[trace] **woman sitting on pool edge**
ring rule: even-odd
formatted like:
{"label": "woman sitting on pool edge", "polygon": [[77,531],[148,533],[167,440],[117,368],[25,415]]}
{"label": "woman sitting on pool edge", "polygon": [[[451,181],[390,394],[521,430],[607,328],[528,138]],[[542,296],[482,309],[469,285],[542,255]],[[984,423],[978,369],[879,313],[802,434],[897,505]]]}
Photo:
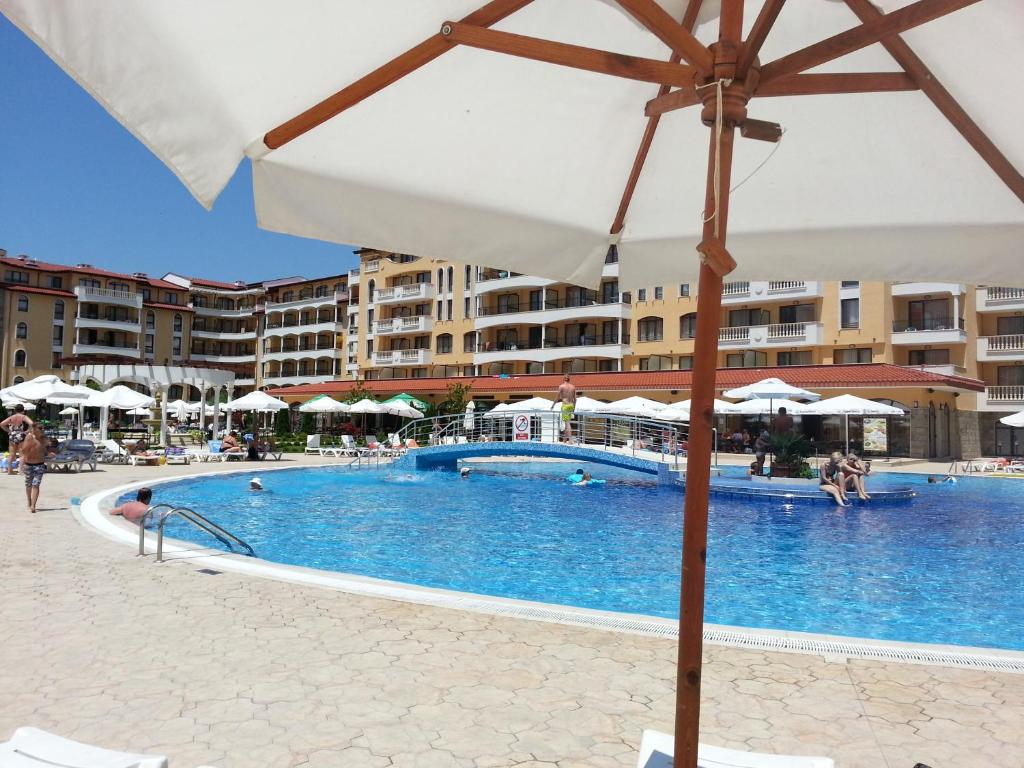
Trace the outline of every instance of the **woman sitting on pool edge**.
{"label": "woman sitting on pool edge", "polygon": [[841,468],[842,454],[837,451],[831,454],[829,460],[823,463],[819,469],[820,481],[820,489],[830,495],[840,507],[850,506],[845,494],[844,481]]}
{"label": "woman sitting on pool edge", "polygon": [[866,479],[869,469],[855,454],[851,452],[842,461],[840,465],[840,469],[842,473],[844,488],[848,489],[852,487],[857,493],[860,500],[869,500],[871,497],[867,494],[865,485]]}

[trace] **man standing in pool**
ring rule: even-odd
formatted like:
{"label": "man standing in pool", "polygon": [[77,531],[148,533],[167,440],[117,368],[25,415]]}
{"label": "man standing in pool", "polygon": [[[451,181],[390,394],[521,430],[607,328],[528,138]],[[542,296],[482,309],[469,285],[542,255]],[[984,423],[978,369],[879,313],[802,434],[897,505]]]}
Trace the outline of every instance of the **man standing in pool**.
{"label": "man standing in pool", "polygon": [[556,403],[552,405],[552,409],[555,404],[561,404],[562,441],[569,444],[572,440],[571,423],[574,413],[576,398],[576,387],[570,382],[570,376],[566,374],[561,385],[558,388],[556,394]]}

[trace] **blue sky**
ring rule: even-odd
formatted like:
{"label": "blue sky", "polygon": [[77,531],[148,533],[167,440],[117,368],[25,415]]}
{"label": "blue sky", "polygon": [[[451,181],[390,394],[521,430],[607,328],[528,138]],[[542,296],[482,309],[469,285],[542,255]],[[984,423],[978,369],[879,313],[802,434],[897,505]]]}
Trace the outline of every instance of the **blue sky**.
{"label": "blue sky", "polygon": [[356,264],[351,248],[267,232],[256,227],[248,162],[243,164],[211,213],[200,206],[173,175],[16,28],[0,14],[0,246],[13,255],[25,253],[40,260],[67,263],[85,262],[117,271],[143,271],[155,276],[169,270],[223,280],[252,280],[298,274],[309,277],[339,273]]}

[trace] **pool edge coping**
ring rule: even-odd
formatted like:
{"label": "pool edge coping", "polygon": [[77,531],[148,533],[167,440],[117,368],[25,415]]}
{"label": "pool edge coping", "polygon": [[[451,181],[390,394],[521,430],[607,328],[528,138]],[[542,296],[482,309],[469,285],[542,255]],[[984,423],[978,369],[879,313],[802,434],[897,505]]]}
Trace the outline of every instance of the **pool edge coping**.
{"label": "pool edge coping", "polygon": [[[448,609],[667,639],[678,638],[678,620],[477,594],[274,562],[203,547],[172,538],[164,538],[164,554],[166,562],[216,562],[218,568],[229,572],[377,598]],[[753,628],[705,623],[703,635],[705,644],[757,651],[770,651],[822,656],[828,662],[845,663],[848,659],[917,664],[1024,675],[1024,651],[952,645],[916,643],[773,629]],[[138,528],[123,520],[115,520],[101,509],[103,503],[125,492],[190,479],[250,473],[322,468],[314,466],[224,469],[199,475],[185,475],[136,481],[88,494],[73,513],[79,522],[105,538],[138,547]],[[146,543],[155,547],[155,535],[147,534]],[[326,463],[323,468],[339,467]]]}

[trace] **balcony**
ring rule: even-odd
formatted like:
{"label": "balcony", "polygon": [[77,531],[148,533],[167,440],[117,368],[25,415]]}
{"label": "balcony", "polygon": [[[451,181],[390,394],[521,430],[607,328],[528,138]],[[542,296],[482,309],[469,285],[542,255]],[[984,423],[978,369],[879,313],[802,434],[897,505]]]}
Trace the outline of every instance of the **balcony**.
{"label": "balcony", "polygon": [[476,286],[476,294],[481,295],[498,291],[512,291],[521,289],[542,288],[557,284],[556,280],[526,275],[500,270],[482,270],[479,275]]}
{"label": "balcony", "polygon": [[997,386],[987,386],[984,393],[978,395],[977,404],[979,411],[991,411],[1003,412],[1018,411],[1024,409],[1024,385],[999,385]]}
{"label": "balcony", "polygon": [[980,312],[1016,311],[1024,311],[1024,288],[1018,288],[990,286],[976,288],[976,309]]}
{"label": "balcony", "polygon": [[402,350],[378,351],[374,353],[373,362],[374,366],[417,366],[430,364],[431,358],[431,352],[427,349],[408,349]]}
{"label": "balcony", "polygon": [[754,326],[726,327],[719,330],[719,343],[722,348],[733,348],[740,347],[750,349],[757,349],[783,347],[800,347],[815,346],[822,343],[823,335],[823,322],[811,322],[783,323]]}
{"label": "balcony", "polygon": [[262,378],[262,386],[273,386],[280,387],[304,384],[315,384],[333,379],[333,374],[329,373],[322,375],[282,375],[266,376]]}
{"label": "balcony", "polygon": [[307,347],[295,346],[272,351],[264,351],[261,356],[262,361],[283,360],[316,359],[333,357],[342,351],[332,346],[317,347],[313,346]]}
{"label": "balcony", "polygon": [[79,285],[74,288],[74,293],[80,302],[89,302],[134,307],[138,309],[142,307],[143,298],[141,293],[92,287]]}
{"label": "balcony", "polygon": [[907,321],[894,321],[891,342],[894,345],[941,345],[966,343],[967,338],[963,318],[927,318],[913,323]]}
{"label": "balcony", "polygon": [[189,355],[189,359],[194,361],[220,363],[223,364],[255,364],[255,352],[246,354],[225,354],[203,353],[194,353]]}
{"label": "balcony", "polygon": [[958,296],[965,293],[965,285],[957,283],[935,282],[900,282],[892,284],[891,291],[893,297],[905,297],[931,295],[947,295]]}
{"label": "balcony", "polygon": [[434,294],[433,286],[429,283],[418,283],[416,284],[387,287],[376,290],[374,297],[374,304],[391,304],[431,300]]}
{"label": "balcony", "polygon": [[756,302],[760,303],[776,301],[785,301],[804,298],[818,298],[823,296],[822,283],[814,281],[742,281],[723,284],[722,299],[722,305]]}
{"label": "balcony", "polygon": [[377,259],[362,263],[362,272],[368,274],[377,273],[381,267],[381,259]]}
{"label": "balcony", "polygon": [[255,340],[256,336],[256,331],[252,330],[236,332],[220,331],[193,328],[191,334],[193,338],[197,338],[213,340],[234,341],[248,341]]}
{"label": "balcony", "polygon": [[998,336],[979,337],[977,341],[977,358],[979,362],[1020,361],[1024,360],[1024,333]]}
{"label": "balcony", "polygon": [[278,312],[311,307],[318,307],[348,301],[349,293],[347,289],[339,289],[320,296],[308,296],[285,302],[275,302],[267,301],[266,308],[267,313]]}
{"label": "balcony", "polygon": [[543,308],[517,305],[500,305],[488,307],[481,307],[474,324],[477,329],[520,324],[535,325],[545,325],[560,322],[584,319],[629,319],[631,315],[631,306],[627,303],[618,301],[617,296],[613,302],[596,299],[568,305],[558,302],[548,301],[544,302]]}
{"label": "balcony", "polygon": [[110,345],[99,343],[81,343],[75,342],[72,347],[72,355],[89,355],[118,356],[136,358],[141,358],[141,352],[139,346],[122,346],[110,344]]}
{"label": "balcony", "polygon": [[376,321],[374,325],[374,334],[387,335],[421,333],[429,332],[432,327],[432,318],[426,314],[421,316],[400,317]]}
{"label": "balcony", "polygon": [[202,316],[228,318],[238,318],[251,317],[253,314],[264,310],[264,304],[258,304],[240,308],[230,309],[220,308],[198,305],[193,302],[188,305],[198,316]]}
{"label": "balcony", "polygon": [[333,320],[319,321],[306,324],[301,321],[278,322],[268,321],[265,327],[264,337],[278,337],[291,335],[329,333],[333,334],[340,330],[341,325]]}
{"label": "balcony", "polygon": [[101,317],[80,316],[75,318],[75,327],[83,329],[89,328],[96,329],[102,329],[125,332],[135,334],[141,333],[140,322],[138,318],[116,318],[111,316]]}
{"label": "balcony", "polygon": [[474,354],[473,363],[479,365],[497,362],[523,361],[530,362],[549,362],[558,360],[584,358],[621,359],[632,352],[629,346],[629,336],[587,336],[580,338],[548,338],[542,344],[519,343],[485,343],[483,349]]}

